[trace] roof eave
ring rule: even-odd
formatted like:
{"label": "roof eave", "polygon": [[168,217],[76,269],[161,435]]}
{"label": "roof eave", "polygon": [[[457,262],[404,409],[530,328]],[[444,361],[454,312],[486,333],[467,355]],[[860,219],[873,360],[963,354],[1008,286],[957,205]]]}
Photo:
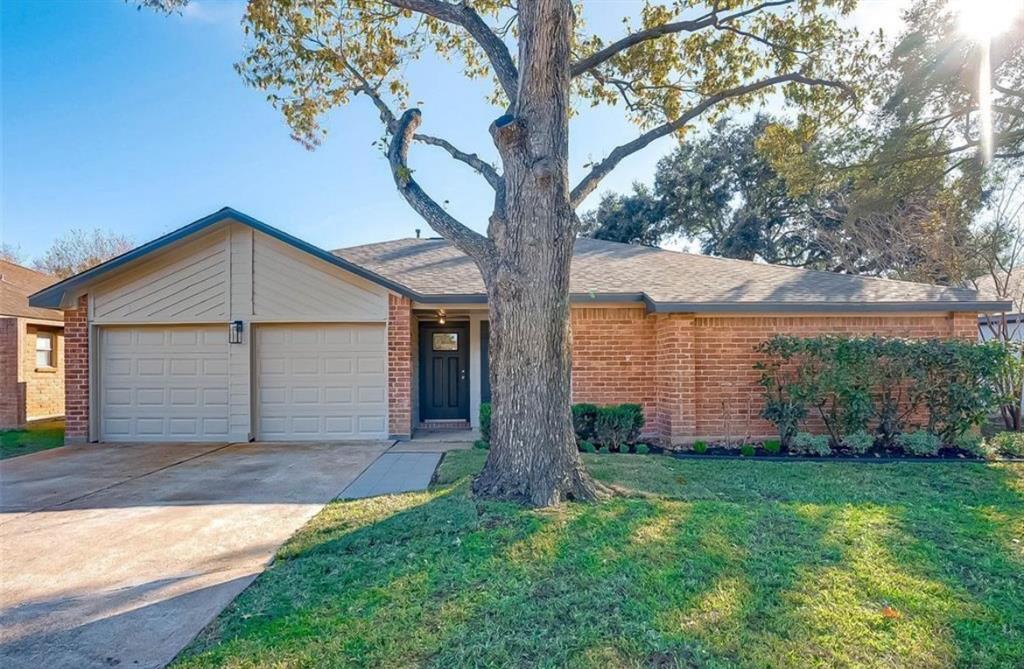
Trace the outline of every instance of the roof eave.
{"label": "roof eave", "polygon": [[773,302],[769,301],[751,302],[656,302],[646,297],[645,301],[650,311],[657,313],[830,313],[954,312],[993,313],[1007,311],[1013,307],[1010,301],[946,301],[940,300],[918,301],[897,301],[851,302],[837,301]]}

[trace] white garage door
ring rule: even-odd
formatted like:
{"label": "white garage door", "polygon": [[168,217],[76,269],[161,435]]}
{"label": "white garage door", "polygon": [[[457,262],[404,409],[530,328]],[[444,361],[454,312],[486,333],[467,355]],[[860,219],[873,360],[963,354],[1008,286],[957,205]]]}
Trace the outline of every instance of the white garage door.
{"label": "white garage door", "polygon": [[386,416],[386,335],[384,325],[329,324],[295,325],[260,325],[255,328],[256,356],[256,385],[258,420],[258,438],[265,440],[317,440],[383,438],[387,437]]}
{"label": "white garage door", "polygon": [[228,403],[227,326],[213,326],[173,326],[113,327],[100,329],[100,419],[99,423],[100,439],[110,441],[226,441],[228,434]]}

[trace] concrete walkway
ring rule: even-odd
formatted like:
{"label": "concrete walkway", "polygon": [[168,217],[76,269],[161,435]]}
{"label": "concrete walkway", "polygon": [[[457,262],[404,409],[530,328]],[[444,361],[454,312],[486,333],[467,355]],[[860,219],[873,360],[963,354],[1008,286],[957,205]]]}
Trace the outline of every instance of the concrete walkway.
{"label": "concrete walkway", "polygon": [[55,449],[0,462],[0,664],[3,669],[85,669],[116,666],[142,669],[162,667],[265,568],[279,546],[359,476],[392,442],[336,444],[238,444],[90,445]]}
{"label": "concrete walkway", "polygon": [[381,456],[371,465],[352,483],[344,491],[340,496],[345,499],[364,498],[426,489],[443,454],[443,451],[427,452],[395,452],[389,451]]}

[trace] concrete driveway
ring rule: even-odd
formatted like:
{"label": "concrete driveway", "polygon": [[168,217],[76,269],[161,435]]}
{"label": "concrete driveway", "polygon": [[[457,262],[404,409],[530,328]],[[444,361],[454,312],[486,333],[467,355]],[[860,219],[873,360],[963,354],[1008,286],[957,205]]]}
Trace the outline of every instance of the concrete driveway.
{"label": "concrete driveway", "polygon": [[236,444],[92,445],[61,448],[3,461],[0,467],[0,663],[5,668],[163,667],[263,569],[280,545],[373,462],[392,442],[332,444]]}

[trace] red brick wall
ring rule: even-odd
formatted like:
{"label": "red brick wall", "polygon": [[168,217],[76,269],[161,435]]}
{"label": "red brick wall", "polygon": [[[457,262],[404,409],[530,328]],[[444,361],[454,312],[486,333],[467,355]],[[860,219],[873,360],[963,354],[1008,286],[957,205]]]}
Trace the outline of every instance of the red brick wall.
{"label": "red brick wall", "polygon": [[655,389],[652,381],[656,373],[656,351],[653,345],[655,320],[646,317],[644,308],[604,308],[588,307],[571,309],[571,326],[573,349],[572,378],[573,401],[606,404],[630,402],[642,404],[649,422],[656,411]]}
{"label": "red brick wall", "polygon": [[0,428],[12,428],[21,425],[24,421],[23,387],[20,381],[19,372],[19,321],[15,318],[0,318]]}
{"label": "red brick wall", "polygon": [[976,316],[970,313],[952,314],[757,316],[697,316],[690,314],[646,314],[642,308],[584,308],[572,310],[573,354],[573,400],[601,404],[632,402],[643,404],[648,425],[644,432],[661,439],[685,442],[700,438],[743,437],[772,437],[773,427],[758,417],[761,409],[761,389],[757,383],[755,344],[777,333],[809,335],[828,332],[918,337],[961,337],[972,339],[977,336]]}
{"label": "red brick wall", "polygon": [[87,441],[89,437],[89,370],[88,307],[87,296],[83,295],[78,300],[77,308],[65,310],[64,341],[65,411],[65,437],[67,441]]}
{"label": "red brick wall", "polygon": [[388,389],[389,433],[396,437],[410,437],[412,430],[412,409],[411,400],[413,371],[412,344],[412,318],[411,301],[407,298],[389,294],[388,335]]}
{"label": "red brick wall", "polygon": [[[24,389],[25,413],[28,420],[45,417],[60,416],[64,414],[64,387],[63,364],[65,352],[62,328],[28,324],[22,342],[21,360]],[[54,366],[50,368],[39,368],[36,364],[36,344],[39,333],[49,333],[53,335],[54,356]]]}

